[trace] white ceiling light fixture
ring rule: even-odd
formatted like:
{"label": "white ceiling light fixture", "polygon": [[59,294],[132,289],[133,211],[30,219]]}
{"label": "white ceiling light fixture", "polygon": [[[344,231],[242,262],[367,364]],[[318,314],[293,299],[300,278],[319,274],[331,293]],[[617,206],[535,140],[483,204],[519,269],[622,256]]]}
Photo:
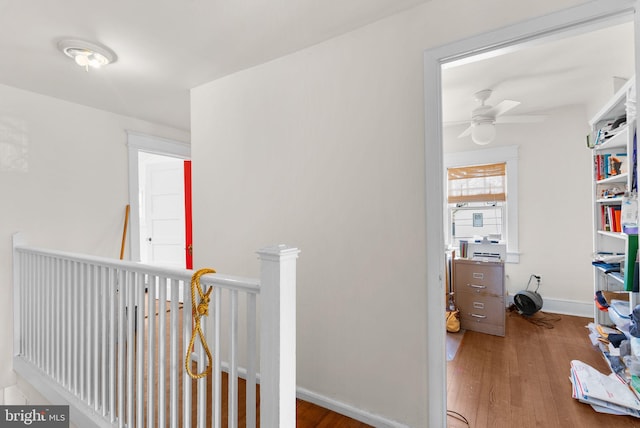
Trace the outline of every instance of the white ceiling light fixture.
{"label": "white ceiling light fixture", "polygon": [[66,39],[58,42],[58,47],[64,54],[73,59],[80,66],[84,67],[87,72],[90,67],[95,68],[99,68],[114,62],[117,60],[116,54],[111,50],[105,47],[86,41],[74,39]]}
{"label": "white ceiling light fixture", "polygon": [[492,120],[487,120],[483,121],[478,121],[472,125],[471,133],[471,137],[474,143],[481,145],[487,145],[495,139],[496,135],[495,122]]}

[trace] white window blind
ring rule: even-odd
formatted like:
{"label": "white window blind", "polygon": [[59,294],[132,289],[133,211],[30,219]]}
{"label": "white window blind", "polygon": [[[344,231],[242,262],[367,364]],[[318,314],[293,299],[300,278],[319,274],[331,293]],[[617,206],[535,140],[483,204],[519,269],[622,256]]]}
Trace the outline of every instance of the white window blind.
{"label": "white window blind", "polygon": [[457,167],[452,167],[447,169],[448,181],[448,203],[481,202],[506,201],[506,162],[498,163]]}

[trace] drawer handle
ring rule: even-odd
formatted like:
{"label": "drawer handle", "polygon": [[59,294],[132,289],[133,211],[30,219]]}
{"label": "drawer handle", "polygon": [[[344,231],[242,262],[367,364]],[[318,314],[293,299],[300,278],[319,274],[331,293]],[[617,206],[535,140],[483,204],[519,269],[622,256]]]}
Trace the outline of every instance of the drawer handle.
{"label": "drawer handle", "polygon": [[473,302],[473,307],[476,309],[484,309],[484,304],[480,302]]}
{"label": "drawer handle", "polygon": [[487,317],[486,315],[483,315],[471,313],[470,315],[473,317],[478,318],[479,318],[483,319]]}
{"label": "drawer handle", "polygon": [[472,284],[468,284],[468,286],[469,286],[476,289],[484,289],[487,287],[483,285]]}
{"label": "drawer handle", "polygon": [[484,274],[482,273],[473,273],[472,276],[474,279],[482,279],[484,278]]}

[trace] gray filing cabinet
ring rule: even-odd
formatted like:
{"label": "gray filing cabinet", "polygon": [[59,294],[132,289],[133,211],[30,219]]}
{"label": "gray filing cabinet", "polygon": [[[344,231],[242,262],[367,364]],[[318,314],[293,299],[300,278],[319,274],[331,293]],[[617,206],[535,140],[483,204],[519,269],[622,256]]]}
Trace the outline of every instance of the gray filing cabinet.
{"label": "gray filing cabinet", "polygon": [[460,313],[461,329],[470,330],[501,336],[505,335],[505,300],[504,266],[503,262],[483,261],[464,259],[454,259],[453,279],[455,301]]}

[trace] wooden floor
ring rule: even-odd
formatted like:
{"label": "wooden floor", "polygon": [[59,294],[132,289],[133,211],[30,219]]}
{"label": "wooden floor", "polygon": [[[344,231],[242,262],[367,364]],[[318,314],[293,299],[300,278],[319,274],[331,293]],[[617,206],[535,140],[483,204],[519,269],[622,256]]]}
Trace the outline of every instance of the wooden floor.
{"label": "wooden floor", "polygon": [[[590,343],[586,326],[591,319],[551,314],[537,313],[531,318],[538,319],[545,317],[557,319],[551,328],[535,325],[516,313],[507,312],[506,338],[466,331],[454,360],[447,362],[447,408],[464,416],[473,428],[501,428],[558,427],[567,428],[640,427],[640,419],[629,416],[615,416],[598,413],[588,405],[579,402],[571,397],[570,360],[578,359],[605,373],[611,373],[603,358]],[[468,426],[463,422],[448,416],[448,427],[452,428]]]}
{"label": "wooden floor", "polygon": [[311,428],[315,427],[330,428],[354,428],[369,427],[371,426],[363,423],[337,413],[301,400],[297,400],[297,428]]}

